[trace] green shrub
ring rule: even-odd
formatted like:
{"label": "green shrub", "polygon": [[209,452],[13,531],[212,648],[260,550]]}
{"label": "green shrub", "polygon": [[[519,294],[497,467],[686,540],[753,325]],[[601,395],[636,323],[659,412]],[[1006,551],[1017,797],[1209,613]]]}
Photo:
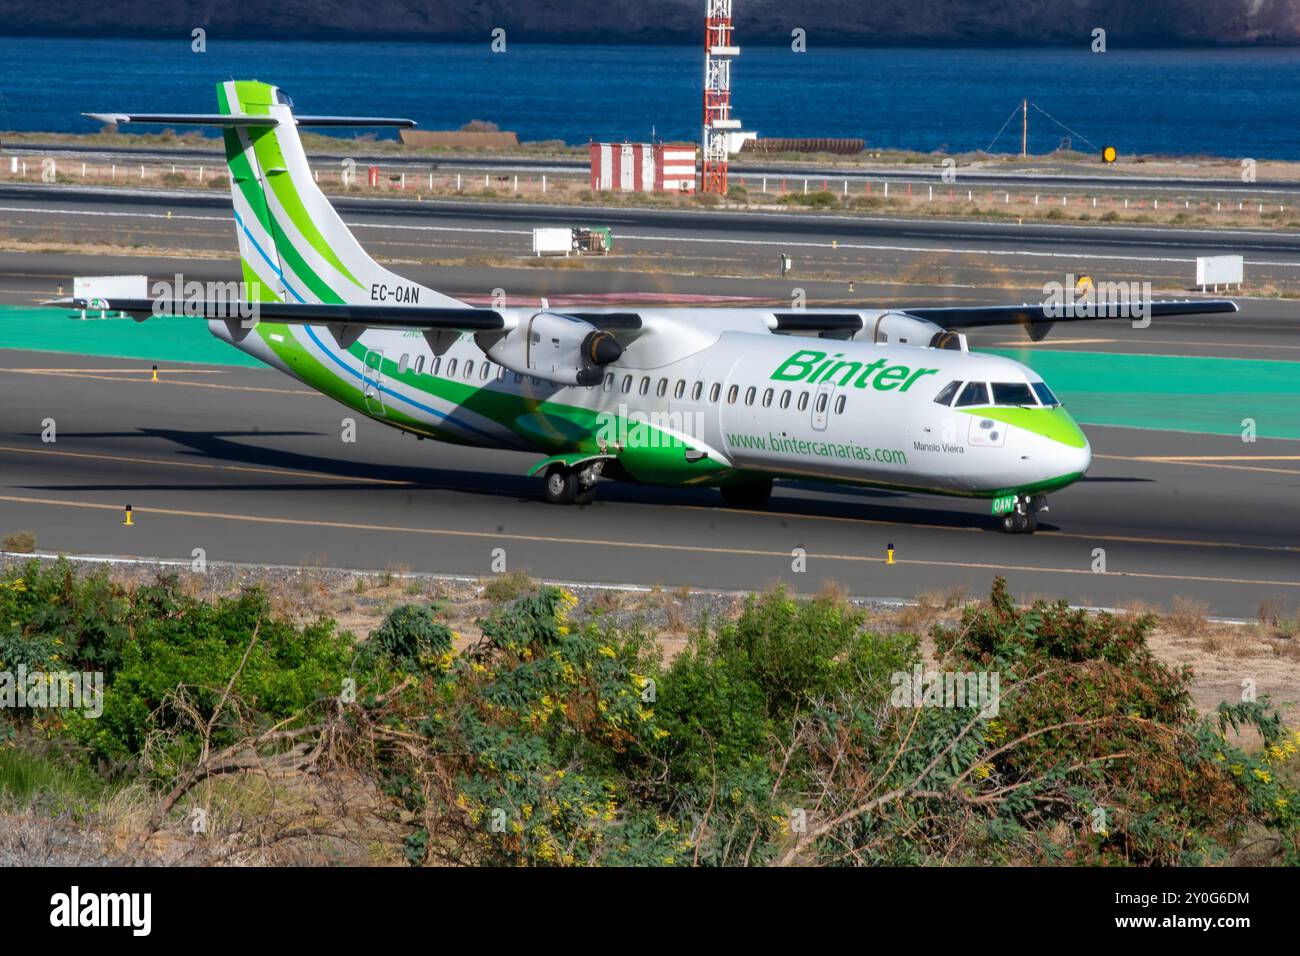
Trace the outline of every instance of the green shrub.
{"label": "green shrub", "polygon": [[423,664],[428,666],[451,648],[453,633],[447,626],[436,619],[432,607],[408,604],[399,606],[389,613],[381,626],[372,632],[363,648],[362,658],[367,661],[377,658],[382,659],[401,669],[414,670]]}
{"label": "green shrub", "polygon": [[801,206],[814,209],[821,209],[838,208],[840,204],[840,199],[835,193],[828,191],[818,191],[809,193],[795,192],[788,193],[777,201],[783,204]]}
{"label": "green shrub", "polygon": [[106,688],[103,715],[97,720],[79,720],[75,725],[80,739],[96,757],[121,760],[138,755],[151,731],[180,731],[175,754],[177,761],[193,753],[198,738],[188,732],[174,701],[175,691],[183,687],[192,707],[203,718],[212,714],[232,677],[238,672],[232,691],[246,708],[241,720],[231,718],[216,728],[213,745],[225,746],[244,734],[293,717],[318,701],[338,697],[353,657],[351,634],[336,634],[333,622],[325,619],[301,628],[274,614],[265,593],[256,589],[210,604],[181,595],[175,577],[135,592],[130,620],[134,636],[122,665]]}
{"label": "green shrub", "polygon": [[[1230,861],[1248,832],[1281,862],[1300,863],[1300,796],[1293,780],[1300,735],[1286,730],[1268,700],[1223,705],[1209,718],[1198,716],[1189,697],[1190,672],[1160,663],[1146,643],[1153,619],[1087,613],[1059,603],[1017,607],[999,579],[986,602],[964,607],[960,624],[933,630],[933,658],[924,658],[915,635],[873,633],[859,610],[834,596],[804,601],[779,590],[750,598],[734,621],[700,623],[688,646],[666,667],[640,627],[570,621],[577,599],[556,587],[531,587],[478,622],[483,638],[457,653],[436,608],[406,604],[394,610],[360,650],[327,619],[302,627],[276,616],[260,590],[208,603],[184,595],[173,577],[129,592],[100,574],[77,577],[68,564],[30,562],[0,575],[0,666],[94,666],[108,673],[103,715],[97,721],[75,712],[23,730],[23,714],[0,713],[0,737],[50,740],[48,767],[0,749],[0,787],[11,793],[70,792],[141,764],[152,787],[171,787],[199,757],[201,734],[230,686],[210,741],[215,748],[238,743],[271,726],[307,728],[322,749],[321,766],[346,769],[394,801],[411,863],[496,864],[732,865],[769,863],[1186,865]],[[902,690],[923,672],[994,676],[992,699],[913,701]],[[1229,741],[1236,729],[1248,729],[1264,746],[1248,753]],[[348,676],[361,685],[355,700],[339,693]]]}
{"label": "green shrub", "polygon": [[43,657],[46,669],[67,669],[105,672],[107,681],[120,665],[130,636],[128,598],[102,573],[76,577],[70,564],[63,560],[47,565],[33,559],[20,567],[10,567],[0,579],[0,622],[7,622],[10,635],[0,653],[0,661],[25,661],[31,668],[38,657]]}

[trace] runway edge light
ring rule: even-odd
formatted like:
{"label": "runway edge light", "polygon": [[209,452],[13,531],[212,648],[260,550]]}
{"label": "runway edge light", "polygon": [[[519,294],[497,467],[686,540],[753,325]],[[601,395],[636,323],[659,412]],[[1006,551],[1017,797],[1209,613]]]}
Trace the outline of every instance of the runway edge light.
{"label": "runway edge light", "polygon": [[128,503],[125,507],[125,513],[123,523],[123,525],[129,527],[133,526],[133,519],[132,506]]}
{"label": "runway edge light", "polygon": [[894,555],[894,544],[891,542],[887,544],[887,558],[886,562],[889,566],[895,564]]}

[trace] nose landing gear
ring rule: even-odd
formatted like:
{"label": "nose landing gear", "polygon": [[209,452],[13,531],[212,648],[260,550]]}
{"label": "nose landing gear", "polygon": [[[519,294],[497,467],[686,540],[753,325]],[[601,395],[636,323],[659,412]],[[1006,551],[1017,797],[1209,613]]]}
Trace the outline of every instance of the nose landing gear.
{"label": "nose landing gear", "polygon": [[1033,534],[1037,529],[1037,513],[1049,511],[1045,495],[1017,495],[1014,507],[1003,516],[1002,521],[1003,530],[1008,533],[1017,534]]}

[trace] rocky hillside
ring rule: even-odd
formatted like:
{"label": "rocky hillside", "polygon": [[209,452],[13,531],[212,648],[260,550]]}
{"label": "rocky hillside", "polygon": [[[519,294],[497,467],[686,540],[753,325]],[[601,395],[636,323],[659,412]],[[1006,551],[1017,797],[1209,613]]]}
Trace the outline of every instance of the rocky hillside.
{"label": "rocky hillside", "polygon": [[[269,4],[236,3],[232,0],[134,0],[89,4],[81,0],[0,0],[0,34],[163,36],[186,35],[198,25],[217,35],[292,38],[430,37],[484,41],[496,26],[517,40],[694,42],[700,38],[704,0],[462,0],[371,0],[363,4],[337,0],[282,0]],[[1294,44],[1300,41],[1300,0],[874,0],[870,4],[857,0],[736,0],[735,11],[740,38],[747,43],[788,42],[792,28],[806,29],[810,45],[873,44],[1008,45],[1086,44],[1094,27],[1105,27],[1111,46],[1202,44],[1225,45]]]}

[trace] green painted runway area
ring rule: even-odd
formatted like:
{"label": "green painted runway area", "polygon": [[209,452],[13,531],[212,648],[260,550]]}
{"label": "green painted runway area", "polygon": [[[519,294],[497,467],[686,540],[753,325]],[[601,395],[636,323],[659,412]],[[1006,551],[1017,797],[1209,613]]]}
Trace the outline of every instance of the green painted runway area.
{"label": "green painted runway area", "polygon": [[240,366],[257,366],[262,364],[209,334],[206,321],[193,318],[161,317],[140,324],[129,318],[112,317],[100,319],[97,311],[87,311],[87,320],[80,320],[80,312],[68,312],[60,309],[0,305],[0,348],[105,356],[164,362],[180,362]]}
{"label": "green painted runway area", "polygon": [[[1300,363],[1291,362],[1023,349],[997,351],[1038,370],[1080,423],[1232,435],[1241,434],[1243,419],[1254,419],[1259,438],[1300,439]],[[32,307],[0,306],[0,348],[106,356],[161,362],[184,362],[252,367],[261,364],[211,336],[204,321],[182,318],[152,319],[146,324],[118,318],[81,320],[76,313]]]}
{"label": "green painted runway area", "polygon": [[998,351],[1039,371],[1074,417],[1083,424],[1111,425],[1226,435],[1241,435],[1244,419],[1254,419],[1257,437],[1300,439],[1300,363],[1291,362],[1199,357],[1027,350]]}

